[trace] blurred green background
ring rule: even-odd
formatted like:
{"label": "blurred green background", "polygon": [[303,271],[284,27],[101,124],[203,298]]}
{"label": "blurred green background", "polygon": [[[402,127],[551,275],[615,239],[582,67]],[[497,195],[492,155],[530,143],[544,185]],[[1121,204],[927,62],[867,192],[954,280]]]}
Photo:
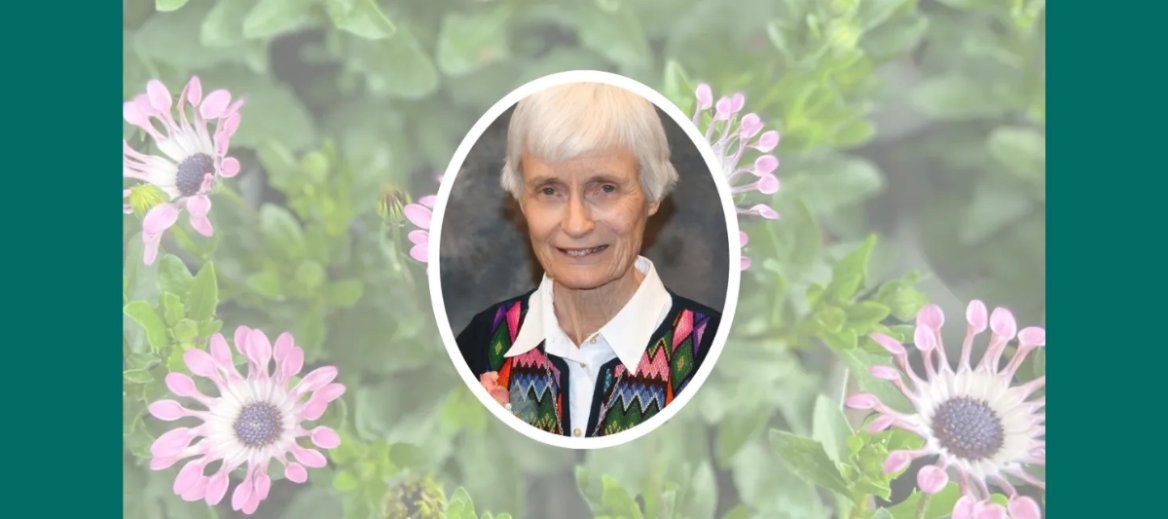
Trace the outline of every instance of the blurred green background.
{"label": "blurred green background", "polygon": [[[169,490],[178,467],[155,473],[145,467],[151,441],[165,428],[143,410],[166,391],[161,377],[216,326],[248,325],[274,334],[289,329],[306,351],[307,365],[336,364],[349,391],[321,420],[340,429],[344,442],[303,486],[279,480],[255,517],[382,517],[412,510],[419,494],[443,503],[449,517],[766,517],[914,517],[911,473],[893,482],[869,465],[879,455],[838,404],[847,387],[872,382],[848,371],[882,359],[863,337],[874,329],[898,330],[926,300],[937,303],[957,322],[971,297],[1012,309],[1022,325],[1042,325],[1045,311],[1045,12],[1042,0],[737,0],[378,1],[372,0],[124,0],[124,99],[139,95],[153,77],[177,91],[191,74],[247,100],[231,153],[243,162],[243,172],[213,196],[215,237],[163,241],[164,257],[152,267],[141,267],[140,220],[126,216],[125,301],[157,305],[177,272],[209,270],[218,294],[214,316],[192,333],[151,333],[129,316],[125,324],[125,513],[127,517],[234,517],[229,507],[183,502]],[[553,71],[592,68],[620,73],[657,88],[689,114],[696,84],[708,82],[719,96],[743,91],[747,108],[780,132],[781,190],[768,202],[783,215],[779,220],[742,220],[753,265],[744,275],[734,329],[714,373],[686,409],[658,431],[621,447],[583,453],[547,447],[514,432],[488,415],[455,374],[434,326],[423,266],[409,258],[400,203],[437,191],[436,178],[469,128],[491,104],[519,85]],[[776,429],[823,444],[830,460],[801,465],[771,442]],[[834,465],[846,480],[846,492],[824,484],[815,463]],[[852,504],[845,493],[879,497]],[[143,141],[128,125],[124,133],[133,145]],[[1043,371],[1041,354],[1029,371]]]}

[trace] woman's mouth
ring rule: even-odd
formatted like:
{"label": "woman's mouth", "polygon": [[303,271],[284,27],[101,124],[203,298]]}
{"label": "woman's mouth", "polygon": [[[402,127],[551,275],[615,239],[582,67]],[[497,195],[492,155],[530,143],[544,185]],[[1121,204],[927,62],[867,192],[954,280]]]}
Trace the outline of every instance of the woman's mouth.
{"label": "woman's mouth", "polygon": [[608,248],[608,245],[599,245],[599,246],[588,248],[559,248],[560,251],[571,257],[584,257],[599,253]]}

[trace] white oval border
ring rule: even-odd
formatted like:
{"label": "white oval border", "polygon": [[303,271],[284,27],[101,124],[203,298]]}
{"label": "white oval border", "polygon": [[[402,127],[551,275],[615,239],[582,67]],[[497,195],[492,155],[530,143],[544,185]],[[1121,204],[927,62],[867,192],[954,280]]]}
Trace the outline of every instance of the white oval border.
{"label": "white oval border", "polygon": [[[574,449],[597,449],[625,444],[655,430],[679,412],[700,389],[714,368],[724,346],[732,324],[739,296],[741,258],[737,213],[721,163],[711,146],[688,116],[661,94],[638,81],[609,72],[589,70],[576,70],[551,74],[531,81],[517,88],[497,102],[475,123],[457,148],[445,172],[438,191],[430,228],[428,277],[432,305],[441,338],[459,375],[483,405],[501,421],[528,437],[548,445]],[[635,427],[612,435],[580,438],[553,434],[537,428],[509,413],[493,399],[474,376],[457,345],[446,311],[441,289],[440,247],[445,209],[457,175],[470,151],[494,121],[520,100],[534,93],[552,86],[578,82],[601,83],[620,87],[633,92],[650,101],[674,120],[698,148],[715,183],[723,208],[726,225],[730,269],[725,303],[718,328],[706,358],[682,394],[651,418]]]}

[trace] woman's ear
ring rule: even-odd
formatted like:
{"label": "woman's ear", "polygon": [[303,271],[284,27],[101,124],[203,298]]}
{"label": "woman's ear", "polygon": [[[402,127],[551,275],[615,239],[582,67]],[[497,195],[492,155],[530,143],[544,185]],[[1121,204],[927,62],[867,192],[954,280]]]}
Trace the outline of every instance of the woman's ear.
{"label": "woman's ear", "polygon": [[652,216],[652,215],[656,214],[660,207],[661,201],[650,201],[648,204],[648,216]]}

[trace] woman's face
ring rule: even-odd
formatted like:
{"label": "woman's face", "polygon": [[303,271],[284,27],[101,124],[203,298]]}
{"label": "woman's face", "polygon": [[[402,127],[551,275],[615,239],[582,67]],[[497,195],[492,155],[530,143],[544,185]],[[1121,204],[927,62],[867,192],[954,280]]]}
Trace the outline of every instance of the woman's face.
{"label": "woman's face", "polygon": [[632,273],[635,259],[640,252],[646,220],[659,209],[659,202],[647,202],[640,182],[636,158],[628,150],[618,149],[592,153],[561,161],[549,162],[526,153],[520,158],[524,184],[521,205],[534,251],[547,276],[566,288],[583,290],[601,287]]}

